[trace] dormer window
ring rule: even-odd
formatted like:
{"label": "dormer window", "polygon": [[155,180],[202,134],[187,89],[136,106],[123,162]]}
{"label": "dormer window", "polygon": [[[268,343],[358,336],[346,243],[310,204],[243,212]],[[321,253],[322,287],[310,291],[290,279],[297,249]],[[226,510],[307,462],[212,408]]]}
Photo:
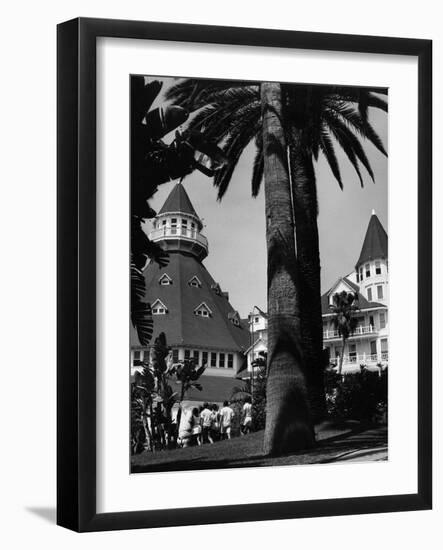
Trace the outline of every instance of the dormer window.
{"label": "dormer window", "polygon": [[203,285],[197,276],[193,276],[188,282],[189,286],[194,287],[200,288]]}
{"label": "dormer window", "polygon": [[240,319],[239,315],[237,311],[235,311],[228,314],[228,319],[236,326],[240,326]]}
{"label": "dormer window", "polygon": [[369,264],[365,264],[365,274],[366,278],[370,277],[370,264],[368,263]]}
{"label": "dormer window", "polygon": [[381,266],[380,261],[376,261],[375,264],[375,271],[376,275],[380,275],[381,273]]}
{"label": "dormer window", "polygon": [[222,292],[219,284],[217,283],[215,283],[211,285],[211,290],[213,290],[217,295],[221,295]]}
{"label": "dormer window", "polygon": [[194,314],[201,317],[205,317],[207,318],[212,316],[212,312],[208,306],[203,302],[194,310]]}
{"label": "dormer window", "polygon": [[163,286],[171,285],[172,284],[172,280],[165,272],[159,279],[159,284]]}
{"label": "dormer window", "polygon": [[152,314],[155,315],[163,315],[169,312],[168,311],[168,310],[164,303],[161,300],[157,299],[152,306]]}

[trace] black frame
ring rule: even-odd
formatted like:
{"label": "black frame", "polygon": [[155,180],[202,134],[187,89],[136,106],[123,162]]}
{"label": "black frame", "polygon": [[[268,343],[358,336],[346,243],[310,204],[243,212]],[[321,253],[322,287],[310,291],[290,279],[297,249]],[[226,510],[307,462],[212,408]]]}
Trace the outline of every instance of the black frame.
{"label": "black frame", "polygon": [[[167,23],[79,18],[59,24],[57,37],[58,55],[57,137],[58,223],[58,287],[57,454],[57,524],[78,531],[91,531],[326,516],[431,509],[432,503],[432,180],[432,42],[428,40],[334,34]],[[237,505],[96,514],[96,242],[94,238],[96,227],[96,37],[147,39],[366,53],[409,55],[418,57],[418,398],[418,490],[416,494]]]}

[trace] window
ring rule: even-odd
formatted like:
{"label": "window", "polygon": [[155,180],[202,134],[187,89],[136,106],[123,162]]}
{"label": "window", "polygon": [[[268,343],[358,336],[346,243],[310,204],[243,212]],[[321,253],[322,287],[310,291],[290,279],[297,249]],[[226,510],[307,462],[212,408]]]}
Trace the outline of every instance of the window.
{"label": "window", "polygon": [[201,282],[197,276],[193,276],[188,282],[188,284],[192,287],[201,287]]}
{"label": "window", "polygon": [[203,366],[207,366],[208,362],[208,352],[204,352],[206,351],[202,352],[202,364]]}
{"label": "window", "polygon": [[203,302],[194,310],[194,315],[195,313],[198,317],[199,316],[207,318],[211,316],[212,312],[207,305]]}
{"label": "window", "polygon": [[157,315],[166,314],[168,311],[165,305],[159,299],[155,301],[155,302],[152,306],[152,313],[153,315]]}
{"label": "window", "polygon": [[368,288],[367,290],[367,294],[368,300],[370,303],[372,300],[372,288]]}
{"label": "window", "polygon": [[173,349],[172,352],[172,359],[173,363],[178,363],[179,361],[179,350],[177,349]]}
{"label": "window", "polygon": [[356,362],[357,359],[356,346],[355,344],[349,344],[349,361],[352,362]]}
{"label": "window", "polygon": [[217,367],[217,354],[213,352],[211,352],[211,367]]}
{"label": "window", "polygon": [[370,352],[371,356],[376,356],[377,354],[377,350],[376,341],[371,341],[370,344]]}
{"label": "window", "polygon": [[385,361],[388,360],[388,341],[385,337],[385,339],[381,339],[381,359]]}
{"label": "window", "polygon": [[141,358],[141,352],[137,350],[136,349],[133,353],[133,357],[134,361],[142,359]]}
{"label": "window", "polygon": [[219,356],[219,366],[220,368],[224,368],[225,366],[225,355],[224,353],[220,353]]}
{"label": "window", "polygon": [[172,280],[165,272],[159,279],[159,284],[164,286],[172,284]]}
{"label": "window", "polygon": [[190,358],[190,350],[186,349],[184,353],[184,356],[185,360],[189,360]]}
{"label": "window", "polygon": [[363,269],[361,266],[359,269],[359,278],[361,282],[363,279]]}
{"label": "window", "polygon": [[171,234],[176,234],[177,232],[177,218],[172,218],[171,221]]}
{"label": "window", "polygon": [[356,282],[359,283],[359,274],[357,271],[356,278]]}
{"label": "window", "polygon": [[227,359],[227,367],[229,368],[233,368],[233,354],[228,354]]}
{"label": "window", "polygon": [[254,319],[254,323],[256,324],[259,323],[259,317],[255,317]]}
{"label": "window", "polygon": [[193,354],[193,358],[194,358],[196,364],[199,365],[200,365],[199,361],[200,357],[199,351],[195,350],[194,350]]}
{"label": "window", "polygon": [[370,264],[365,264],[365,275],[367,278],[370,277]]}
{"label": "window", "polygon": [[383,299],[383,287],[382,285],[378,285],[377,288],[377,298],[379,299]]}
{"label": "window", "polygon": [[386,326],[386,322],[385,313],[383,312],[382,311],[379,315],[379,317],[380,329],[384,329]]}
{"label": "window", "polygon": [[381,273],[381,266],[380,261],[376,261],[375,264],[375,271],[376,275],[380,275]]}

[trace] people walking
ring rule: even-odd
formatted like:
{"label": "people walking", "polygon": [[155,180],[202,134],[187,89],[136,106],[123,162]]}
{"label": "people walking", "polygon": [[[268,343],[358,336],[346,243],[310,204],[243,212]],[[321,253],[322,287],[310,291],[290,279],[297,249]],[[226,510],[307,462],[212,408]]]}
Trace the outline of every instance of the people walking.
{"label": "people walking", "polygon": [[193,416],[192,439],[192,444],[195,445],[201,446],[202,442],[201,440],[202,428],[200,421],[200,412],[199,410],[196,406],[192,411]]}
{"label": "people walking", "polygon": [[214,441],[218,441],[220,438],[220,417],[219,408],[217,404],[213,404],[211,407],[211,425],[210,436],[213,442]]}
{"label": "people walking", "polygon": [[221,435],[222,439],[231,439],[231,429],[232,421],[235,415],[234,411],[229,405],[229,401],[224,401],[223,407],[220,412],[221,422]]}
{"label": "people walking", "polygon": [[250,397],[246,397],[245,402],[242,409],[242,414],[243,418],[241,428],[241,432],[243,436],[251,432],[252,426],[252,401]]}
{"label": "people walking", "polygon": [[209,403],[204,403],[203,408],[200,414],[200,418],[202,430],[202,443],[204,444],[208,442],[212,444],[214,442],[211,436],[212,413],[209,407]]}

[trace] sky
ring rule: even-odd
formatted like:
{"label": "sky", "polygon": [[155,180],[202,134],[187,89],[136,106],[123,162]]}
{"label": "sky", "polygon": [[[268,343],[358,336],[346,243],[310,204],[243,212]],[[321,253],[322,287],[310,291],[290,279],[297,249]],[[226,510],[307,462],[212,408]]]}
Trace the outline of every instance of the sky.
{"label": "sky", "polygon": [[[245,318],[255,305],[266,311],[266,254],[264,191],[263,184],[258,198],[251,198],[251,177],[255,145],[250,143],[242,156],[234,172],[229,188],[221,202],[217,200],[217,190],[213,185],[212,180],[197,171],[184,179],[183,184],[197,213],[203,220],[204,227],[202,231],[209,240],[209,254],[203,263],[222,289],[229,292],[231,305]],[[340,189],[323,156],[315,165],[319,206],[318,226],[319,230],[322,293],[328,290],[338,278],[352,272],[358,258],[372,210],[376,213],[387,232],[388,192],[387,183],[388,161],[373,145],[365,141],[363,146],[375,175],[375,183],[361,167],[365,186],[361,188],[358,177],[344,153],[335,147],[340,166],[344,190]],[[388,114],[375,109],[369,109],[369,119],[388,150]],[[160,186],[150,203],[155,210],[159,211],[177,180]],[[171,85],[173,78],[158,78],[164,81],[162,93]],[[153,108],[162,103],[162,94],[154,103]],[[149,231],[150,221],[145,227]]]}

